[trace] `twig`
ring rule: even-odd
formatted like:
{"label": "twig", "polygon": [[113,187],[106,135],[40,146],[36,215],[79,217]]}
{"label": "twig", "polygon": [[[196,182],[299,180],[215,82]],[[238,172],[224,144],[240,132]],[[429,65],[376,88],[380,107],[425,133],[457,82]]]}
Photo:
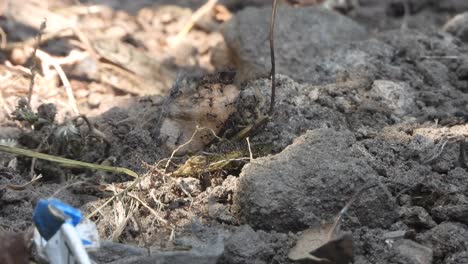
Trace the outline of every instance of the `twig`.
{"label": "twig", "polygon": [[422,164],[427,164],[438,158],[442,153],[446,145],[449,141],[451,139],[447,139],[445,136],[435,147],[434,153],[429,157],[425,158],[422,160]]}
{"label": "twig", "polygon": [[138,205],[132,199],[128,208],[125,208],[124,203],[121,199],[119,201],[121,205],[120,210],[114,210],[115,213],[119,213],[116,220],[116,227],[110,238],[111,241],[117,241],[120,236],[124,230],[125,226],[127,226],[128,222],[130,219],[138,209]]}
{"label": "twig", "polygon": [[88,220],[89,219],[97,213],[99,212],[106,206],[111,202],[118,197],[121,197],[126,194],[136,186],[145,176],[141,176],[143,177],[138,177],[128,186],[125,189],[109,198],[108,200],[94,210],[94,211],[87,215]]}
{"label": "twig", "polygon": [[253,156],[250,143],[249,138],[248,136],[246,139],[248,147],[250,160],[251,161],[253,160]]}
{"label": "twig", "polygon": [[218,1],[219,0],[208,0],[207,2],[196,11],[193,14],[190,19],[190,20],[184,27],[176,36],[174,39],[174,44],[178,44],[185,35],[188,34],[195,24],[200,18],[211,10],[212,10]]}
{"label": "twig", "polygon": [[[35,150],[36,152],[40,152],[42,148],[47,142],[52,134],[51,130],[47,131],[47,135],[44,137],[43,138],[38,146]],[[33,157],[35,158],[32,158],[31,162],[29,176],[30,174],[31,179],[34,179],[35,177],[35,172],[34,172],[37,160],[37,158]]]}
{"label": "twig", "polygon": [[223,139],[218,136],[217,136],[215,132],[210,128],[203,127],[199,127],[197,126],[190,139],[186,142],[181,145],[180,145],[172,152],[170,157],[167,162],[165,166],[165,172],[167,172],[167,169],[171,161],[174,157],[177,152],[182,148],[186,146],[192,142],[198,132],[207,129],[205,130],[209,130],[218,140],[222,140]]}
{"label": "twig", "polygon": [[55,61],[60,65],[70,64],[74,64],[78,62],[82,61],[89,56],[90,56],[88,51],[82,51],[72,50],[66,57],[54,58]]}
{"label": "twig", "polygon": [[80,118],[84,120],[88,127],[89,133],[94,136],[101,139],[109,146],[111,145],[110,141],[109,141],[104,133],[94,127],[89,120],[86,115],[82,114],[79,115],[73,118],[73,120],[76,120]]}
{"label": "twig", "polygon": [[452,55],[454,56],[422,56],[419,58],[426,59],[440,59],[457,60],[461,60],[465,58],[461,56]]}
{"label": "twig", "polygon": [[158,215],[158,213],[147,204],[138,197],[135,195],[128,193],[127,195],[132,198],[136,200],[143,206],[146,208],[156,217],[157,221],[161,222],[165,224],[167,224],[167,221]]}
{"label": "twig", "polygon": [[336,217],[333,224],[330,229],[329,232],[328,236],[328,240],[331,240],[343,216],[347,211],[349,208],[365,190],[372,188],[378,185],[377,183],[371,183],[373,184],[368,184],[364,186],[355,193],[351,198],[345,205]]}
{"label": "twig", "polygon": [[37,181],[42,178],[42,175],[40,174],[36,176],[32,179],[32,180],[22,185],[17,185],[7,184],[6,187],[13,190],[19,191],[24,190],[29,186],[36,182]]}
{"label": "twig", "polygon": [[28,96],[28,105],[30,109],[31,107],[31,102],[34,85],[35,77],[37,69],[37,65],[35,60],[38,48],[41,42],[41,39],[44,29],[45,31],[47,19],[46,21],[45,17],[42,23],[41,23],[37,37],[36,43],[34,46],[33,52],[31,56],[32,62],[31,68],[30,69],[31,73],[29,89]]}
{"label": "twig", "polygon": [[79,111],[77,106],[76,99],[75,99],[71,85],[65,73],[60,65],[55,59],[45,52],[36,48],[36,52],[35,50],[37,56],[41,61],[45,62],[50,65],[55,69],[59,76],[65,88],[68,99],[69,104],[75,114],[79,114]]}
{"label": "twig", "polygon": [[190,139],[186,142],[181,145],[180,145],[172,152],[170,157],[166,163],[165,168],[164,168],[166,173],[167,171],[167,169],[171,161],[177,152],[178,151],[185,146],[191,143],[193,140],[195,136],[199,131],[200,130],[198,126],[197,126]]}
{"label": "twig", "polygon": [[[251,160],[251,158],[243,157],[239,158],[237,158],[221,160],[216,162],[212,162],[214,163],[209,164],[209,167],[214,167],[218,165],[218,164],[222,164],[224,163],[228,164],[229,162],[238,161],[242,161]],[[224,164],[223,167],[225,166]]]}
{"label": "twig", "polygon": [[274,42],[274,32],[276,15],[277,7],[277,0],[274,0],[273,3],[270,25],[269,39],[270,45],[271,67],[271,97],[270,110],[269,112],[270,116],[273,115],[275,102],[276,85],[275,82],[275,63]]}
{"label": "twig", "polygon": [[190,201],[189,210],[192,208],[193,202],[194,200],[192,196],[183,186],[180,182],[177,184],[180,189],[181,189],[184,194],[186,194]]}

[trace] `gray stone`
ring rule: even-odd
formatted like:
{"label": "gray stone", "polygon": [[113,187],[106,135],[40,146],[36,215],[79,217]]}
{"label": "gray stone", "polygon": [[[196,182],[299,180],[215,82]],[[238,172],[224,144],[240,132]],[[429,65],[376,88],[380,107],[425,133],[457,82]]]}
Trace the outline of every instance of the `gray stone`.
{"label": "gray stone", "polygon": [[196,196],[200,194],[201,193],[201,189],[200,180],[196,178],[191,177],[187,177],[185,178],[178,178],[177,177],[176,182],[181,190],[186,194],[192,196]]}
{"label": "gray stone", "polygon": [[464,13],[459,14],[454,17],[450,20],[443,26],[443,30],[459,38],[464,42],[468,42],[468,12],[464,12]]}
{"label": "gray stone", "polygon": [[373,84],[370,92],[371,96],[373,96],[375,100],[380,100],[381,103],[385,104],[386,107],[398,116],[403,116],[409,112],[413,109],[414,101],[414,96],[411,92],[410,87],[405,83],[401,83],[385,80],[375,80]]}
{"label": "gray stone", "polygon": [[433,214],[436,219],[441,220],[451,220],[460,222],[466,224],[468,224],[468,205],[466,204],[463,204],[459,205],[442,205],[435,207],[431,210],[431,214]]}
{"label": "gray stone", "polygon": [[[350,19],[340,14],[323,8],[313,7],[294,8],[287,6],[280,6],[277,13],[275,40],[276,66],[278,73],[286,74],[297,80],[309,80],[308,69],[314,66],[314,63],[323,52],[338,46],[352,41],[361,40],[367,37],[367,33],[365,29]],[[262,8],[247,8],[241,11],[229,22],[223,30],[223,35],[239,72],[237,77],[241,80],[250,79],[254,77],[268,74],[270,67],[270,52],[268,39],[271,7]]]}
{"label": "gray stone", "polygon": [[272,232],[270,233],[263,231],[255,231],[249,226],[245,225],[239,227],[234,230],[230,237],[225,240],[225,251],[219,263],[234,264],[254,263],[255,264],[283,263],[287,263],[285,256],[291,245],[287,235],[285,234]]}
{"label": "gray stone", "polygon": [[[368,183],[376,181],[376,172],[366,163],[366,157],[355,144],[356,140],[351,132],[340,132],[330,129],[318,129],[307,132],[279,154],[258,159],[245,166],[240,176],[238,189],[234,197],[233,210],[242,221],[258,228],[281,231],[302,230],[309,226],[315,226],[324,221],[332,220],[354,193],[361,187]],[[357,218],[361,225],[370,226],[388,226],[393,223],[397,216],[394,206],[381,190],[370,189],[365,192],[350,210],[349,214]]]}
{"label": "gray stone", "polygon": [[428,229],[433,227],[437,225],[436,224],[427,211],[423,208],[419,206],[414,206],[412,207],[405,207],[401,208],[401,212],[400,210],[402,220],[406,225],[411,226],[417,228],[426,228]]}
{"label": "gray stone", "polygon": [[224,245],[225,233],[215,228],[208,228],[195,221],[191,226],[191,230],[186,234],[182,234],[176,242],[184,248],[188,248],[191,250],[168,250],[164,251],[157,249],[153,249],[141,248],[134,246],[106,241],[102,243],[101,247],[98,251],[91,254],[93,260],[98,263],[115,264],[131,264],[135,263],[144,264],[169,264],[182,263],[205,264],[215,264],[224,252]]}
{"label": "gray stone", "polygon": [[468,229],[463,225],[458,223],[450,222],[445,222],[440,224],[428,231],[424,233],[417,236],[416,239],[420,243],[433,249],[434,253],[434,258],[443,258],[446,256],[462,251],[466,251],[468,248]]}
{"label": "gray stone", "polygon": [[433,253],[431,248],[421,245],[413,241],[406,239],[401,239],[403,240],[398,240],[393,244],[394,250],[396,254],[395,258],[399,259],[399,262],[395,261],[396,263],[417,264],[431,264],[433,260]]}

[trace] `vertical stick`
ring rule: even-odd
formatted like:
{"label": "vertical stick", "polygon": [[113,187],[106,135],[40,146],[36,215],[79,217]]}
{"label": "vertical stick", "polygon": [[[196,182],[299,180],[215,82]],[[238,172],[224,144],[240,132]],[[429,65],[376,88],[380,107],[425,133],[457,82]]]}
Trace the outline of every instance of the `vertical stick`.
{"label": "vertical stick", "polygon": [[30,83],[29,87],[28,98],[28,105],[31,110],[31,102],[33,91],[34,86],[35,76],[37,69],[36,61],[36,56],[37,50],[41,42],[41,38],[44,30],[45,30],[46,26],[46,20],[44,17],[44,19],[40,26],[35,45],[34,46],[33,52],[31,56],[32,60],[32,65],[30,69],[31,71]]}
{"label": "vertical stick", "polygon": [[270,116],[273,115],[275,102],[276,85],[275,84],[275,63],[274,42],[274,31],[276,14],[277,6],[277,0],[273,0],[273,4],[271,17],[270,26],[269,38],[270,44],[271,68],[271,97],[270,110],[269,112]]}

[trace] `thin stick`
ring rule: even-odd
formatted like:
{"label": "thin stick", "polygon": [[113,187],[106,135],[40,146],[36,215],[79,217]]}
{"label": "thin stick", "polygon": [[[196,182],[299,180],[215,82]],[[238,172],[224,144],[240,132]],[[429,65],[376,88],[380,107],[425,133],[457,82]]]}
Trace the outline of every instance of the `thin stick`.
{"label": "thin stick", "polygon": [[24,190],[29,186],[36,182],[37,181],[42,178],[42,175],[40,174],[36,176],[32,179],[32,180],[22,185],[17,185],[7,184],[6,187],[13,190],[19,191]]}
{"label": "thin stick", "polygon": [[175,155],[180,149],[189,144],[193,141],[195,137],[198,132],[206,129],[210,131],[214,136],[216,138],[219,140],[221,140],[223,139],[218,136],[217,136],[215,132],[210,128],[204,127],[199,127],[197,126],[190,139],[186,142],[181,145],[180,145],[172,152],[170,157],[167,162],[165,166],[165,172],[167,172],[167,169],[170,163],[174,157]]}
{"label": "thin stick", "polygon": [[31,107],[31,102],[34,85],[34,81],[37,69],[37,65],[35,60],[38,48],[41,42],[41,39],[44,29],[45,31],[47,19],[46,21],[45,17],[42,23],[41,23],[39,31],[37,37],[36,43],[34,46],[33,52],[31,56],[32,60],[32,64],[30,69],[31,73],[29,89],[28,96],[28,105],[30,109]]}
{"label": "thin stick", "polygon": [[248,146],[250,161],[254,160],[253,159],[253,156],[250,143],[249,138],[248,136],[246,139]]}
{"label": "thin stick", "polygon": [[80,118],[83,119],[88,127],[89,133],[97,138],[98,138],[102,139],[109,147],[111,145],[110,141],[109,141],[104,133],[94,127],[89,120],[86,115],[82,114],[79,115],[72,119],[75,120],[76,120]]}
{"label": "thin stick", "polygon": [[158,215],[158,213],[147,204],[138,197],[135,195],[128,193],[127,195],[132,198],[136,200],[143,206],[146,208],[156,217],[157,221],[161,222],[165,224],[167,224],[167,221]]}
{"label": "thin stick", "polygon": [[355,193],[351,198],[345,205],[336,217],[333,224],[330,229],[329,232],[328,236],[328,240],[331,240],[343,216],[347,211],[349,208],[357,199],[362,193],[362,192],[366,190],[374,187],[378,185],[377,183],[371,183],[373,184],[368,184],[364,186]]}
{"label": "thin stick", "polygon": [[126,194],[135,187],[144,176],[140,177],[139,177],[133,181],[130,185],[125,188],[125,189],[109,198],[108,200],[98,207],[92,212],[86,216],[89,219],[93,216],[99,212],[106,206],[111,202],[118,197],[121,197]]}
{"label": "thin stick", "polygon": [[201,129],[197,126],[190,139],[186,142],[181,145],[180,145],[172,152],[170,157],[166,163],[165,168],[165,172],[167,172],[167,169],[171,161],[175,155],[180,149],[189,144],[192,142],[195,136],[200,130]]}
{"label": "thin stick", "polygon": [[277,7],[277,0],[273,0],[273,7],[271,17],[270,28],[269,37],[270,45],[271,67],[271,97],[270,110],[269,112],[270,116],[273,115],[275,102],[276,85],[275,82],[275,63],[274,42],[274,32],[276,15]]}
{"label": "thin stick", "polygon": [[185,35],[188,34],[195,24],[200,18],[211,10],[212,10],[218,1],[219,0],[208,0],[207,2],[196,11],[193,14],[190,19],[190,20],[184,27],[176,36],[174,40],[174,44],[178,44]]}
{"label": "thin stick", "polygon": [[68,99],[69,105],[72,109],[75,114],[79,114],[79,111],[77,106],[76,99],[75,99],[71,85],[65,73],[60,65],[55,59],[45,52],[36,48],[35,52],[38,57],[41,61],[45,62],[50,65],[55,69],[59,76],[65,88]]}

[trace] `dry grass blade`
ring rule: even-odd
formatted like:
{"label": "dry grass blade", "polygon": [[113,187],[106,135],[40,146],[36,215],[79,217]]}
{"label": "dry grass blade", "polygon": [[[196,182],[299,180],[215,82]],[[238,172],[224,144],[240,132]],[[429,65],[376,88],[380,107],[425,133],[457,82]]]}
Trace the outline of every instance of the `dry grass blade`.
{"label": "dry grass blade", "polygon": [[355,193],[342,209],[336,217],[329,231],[328,235],[328,239],[331,240],[333,237],[337,229],[342,218],[349,208],[359,197],[365,190],[372,188],[379,185],[376,183],[371,183],[373,184],[368,184],[364,186]]}
{"label": "dry grass blade", "polygon": [[218,1],[219,0],[208,0],[205,4],[196,11],[193,14],[190,19],[189,23],[187,23],[184,27],[177,35],[174,40],[175,45],[179,43],[190,31],[194,26],[197,21],[204,15],[214,8],[214,7]]}
{"label": "dry grass blade", "polygon": [[249,137],[246,138],[246,139],[248,147],[249,153],[249,157],[251,162],[253,160],[253,156],[250,143]]}
{"label": "dry grass blade", "polygon": [[126,195],[138,201],[140,204],[146,208],[156,217],[157,221],[161,222],[162,223],[167,224],[167,221],[158,215],[159,214],[146,203],[135,195],[129,193]]}
{"label": "dry grass blade", "polygon": [[7,184],[6,187],[13,190],[19,191],[24,190],[29,186],[36,182],[37,181],[42,178],[42,175],[40,174],[34,177],[33,178],[33,179],[26,183],[22,185],[17,185]]}
{"label": "dry grass blade", "polygon": [[119,197],[121,197],[128,193],[128,191],[132,190],[141,180],[144,176],[140,177],[139,177],[136,179],[128,186],[123,190],[116,194],[115,194],[111,197],[105,202],[94,210],[94,211],[87,215],[87,217],[88,219],[92,217],[99,212],[106,206],[110,203],[115,199]]}
{"label": "dry grass blade", "polygon": [[68,99],[69,104],[71,108],[75,114],[79,114],[79,111],[77,105],[76,99],[75,99],[71,85],[65,73],[59,63],[47,53],[40,50],[36,50],[36,55],[41,61],[46,63],[52,66],[56,71],[65,88]]}
{"label": "dry grass blade", "polygon": [[276,16],[277,8],[277,0],[274,0],[273,3],[270,26],[269,37],[270,46],[271,66],[271,97],[270,110],[269,112],[270,116],[273,115],[275,102],[276,85],[275,82],[275,63],[274,42],[274,33]]}
{"label": "dry grass blade", "polygon": [[219,140],[223,140],[221,138],[216,135],[216,134],[212,129],[203,127],[199,127],[197,126],[190,139],[186,142],[181,145],[180,145],[172,152],[170,157],[166,163],[165,168],[166,173],[170,163],[178,151],[192,142],[197,134],[199,132],[203,130],[208,129],[214,136],[216,138]]}
{"label": "dry grass blade", "polygon": [[69,159],[37,152],[25,149],[3,145],[0,144],[0,151],[8,153],[26,156],[39,159],[46,160],[62,164],[69,166],[73,166],[86,168],[93,169],[102,170],[117,173],[123,173],[135,178],[140,177],[136,173],[126,168],[120,167],[115,167],[95,164],[79,161]]}
{"label": "dry grass blade", "polygon": [[[117,201],[114,200],[114,211],[113,209],[115,219],[116,227],[109,239],[112,241],[118,241],[118,239],[124,230],[127,225],[129,220],[133,217],[134,213],[138,210],[138,204],[133,200],[131,200],[129,205],[130,206],[126,207],[124,202],[121,198]],[[115,193],[115,188],[114,191]]]}

